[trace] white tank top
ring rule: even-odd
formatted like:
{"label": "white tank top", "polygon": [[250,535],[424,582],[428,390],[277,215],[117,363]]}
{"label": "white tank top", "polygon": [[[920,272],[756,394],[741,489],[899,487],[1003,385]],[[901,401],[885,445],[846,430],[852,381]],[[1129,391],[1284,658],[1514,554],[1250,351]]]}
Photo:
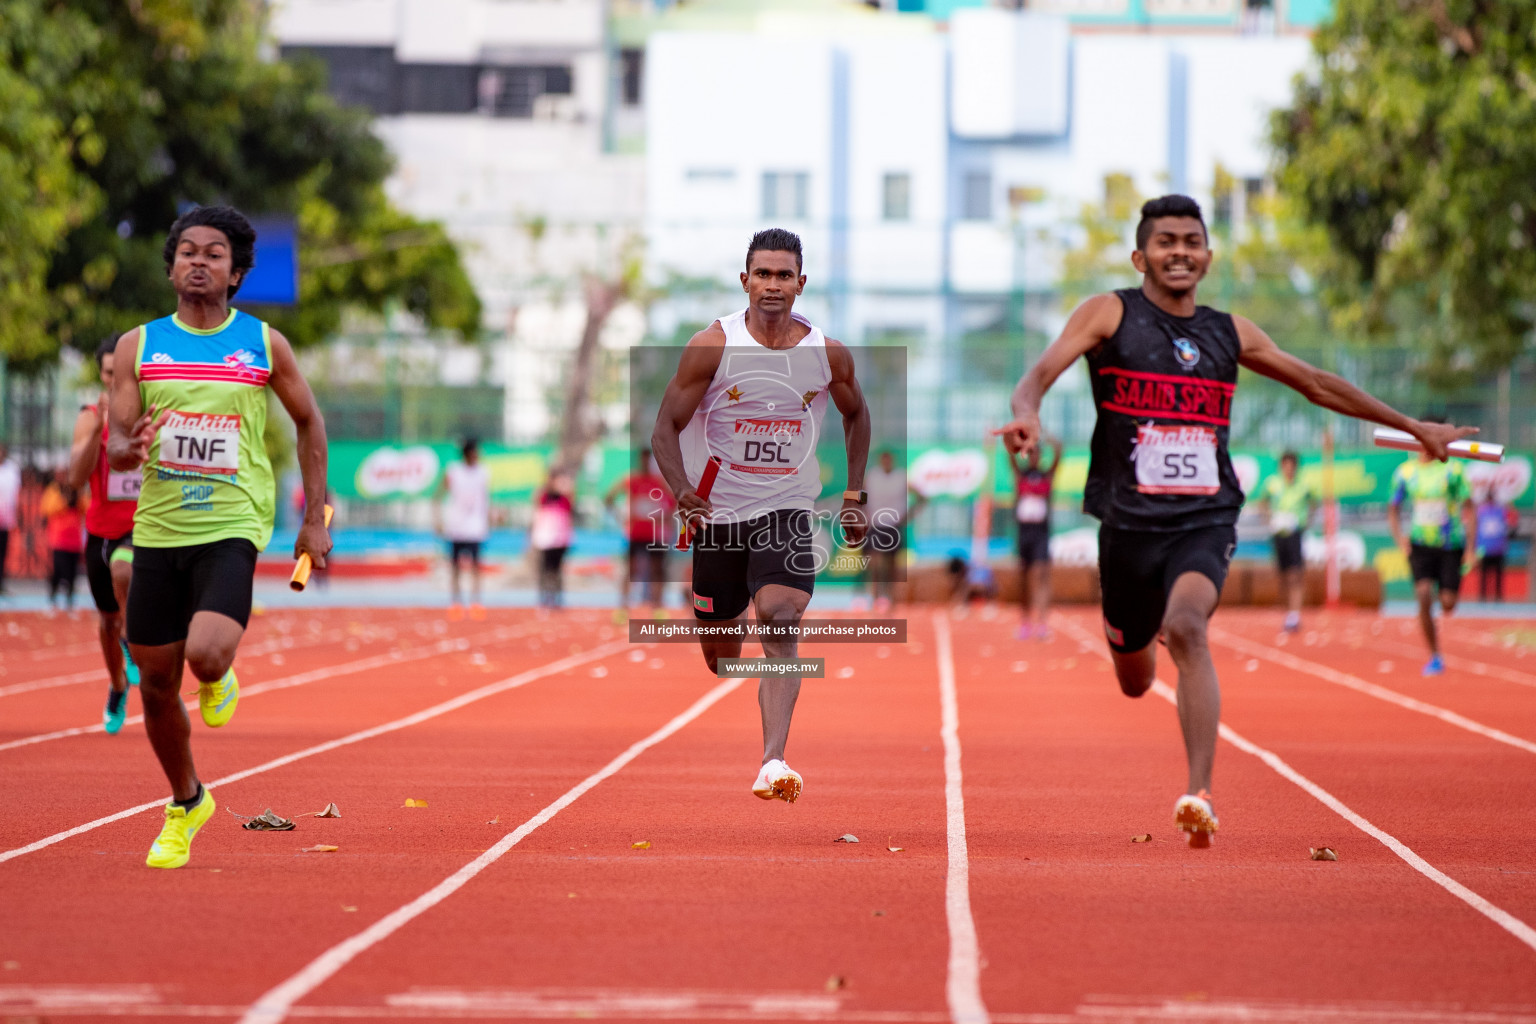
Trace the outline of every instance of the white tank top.
{"label": "white tank top", "polygon": [[488,469],[482,461],[472,467],[462,462],[453,462],[446,469],[447,497],[443,512],[443,530],[445,538],[452,541],[471,542],[483,542],[488,538],[490,530],[489,486],[490,480]]}
{"label": "white tank top", "polygon": [[746,309],[719,320],[725,334],[725,345],[715,376],[680,439],[689,482],[697,487],[709,456],[718,455],[723,462],[709,497],[718,521],[745,521],[779,509],[811,509],[823,488],[817,454],[831,377],[823,332],[799,314],[791,314],[810,331],[793,349],[769,350],[750,335],[745,323]]}

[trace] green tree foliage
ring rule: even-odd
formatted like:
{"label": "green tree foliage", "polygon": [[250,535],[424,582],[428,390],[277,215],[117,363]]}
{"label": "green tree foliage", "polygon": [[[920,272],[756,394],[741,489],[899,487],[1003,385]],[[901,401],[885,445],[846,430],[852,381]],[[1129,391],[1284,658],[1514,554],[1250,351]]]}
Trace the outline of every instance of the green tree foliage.
{"label": "green tree foliage", "polygon": [[1273,117],[1272,139],[1281,160],[1280,183],[1308,221],[1325,230],[1329,243],[1324,293],[1338,324],[1358,336],[1414,343],[1441,370],[1504,366],[1522,349],[1536,319],[1536,197],[1531,184],[1536,161],[1536,5],[1526,0],[1336,0],[1333,17],[1313,37],[1319,68],[1296,82],[1293,106]]}
{"label": "green tree foliage", "polygon": [[[0,141],[10,142],[9,117],[26,129],[10,158],[0,155],[0,226],[10,222],[8,202],[17,204],[24,230],[0,234],[0,273],[14,262],[46,260],[45,285],[13,329],[0,328],[0,349],[19,361],[47,359],[63,343],[90,350],[100,338],[164,313],[172,299],[161,254],[166,229],[186,202],[228,202],[253,215],[297,216],[300,228],[300,305],[292,310],[261,310],[298,345],[321,341],[338,326],[346,309],[381,311],[400,304],[430,324],[470,335],[479,327],[480,305],[454,249],[438,225],[417,221],[391,207],[380,188],[391,164],[364,111],[341,108],[325,94],[322,68],[263,59],[262,5],[233,0],[1,0]],[[3,101],[14,94],[23,101],[15,108]]]}

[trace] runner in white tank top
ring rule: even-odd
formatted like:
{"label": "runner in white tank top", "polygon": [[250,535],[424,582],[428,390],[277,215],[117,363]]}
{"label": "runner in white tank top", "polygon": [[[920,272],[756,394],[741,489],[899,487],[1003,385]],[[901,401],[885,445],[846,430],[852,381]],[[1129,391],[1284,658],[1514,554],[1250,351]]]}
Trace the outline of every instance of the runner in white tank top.
{"label": "runner in white tank top", "polygon": [[[852,354],[792,310],[804,287],[800,238],[787,231],[772,228],[753,236],[741,282],[750,302],[747,309],[717,321],[690,340],[664,396],[651,442],[657,464],[677,498],[680,513],[701,526],[694,541],[692,597],[696,619],[720,625],[723,636],[700,639],[709,670],[716,673],[720,659],[740,657],[748,605],[765,628],[785,630],[799,623],[811,596],[818,564],[812,545],[814,504],[822,490],[816,448],[828,396],[843,416],[849,490],[844,492],[839,525],[849,546],[861,545],[866,528],[863,485],[870,438],[870,414],[855,376]],[[799,675],[765,675],[759,680],[765,753],[752,791],[761,798],[795,801],[803,781],[782,759],[800,683]],[[792,635],[762,637],[763,653],[770,659],[795,659],[798,645]],[[708,500],[694,490],[710,456],[722,461]]]}

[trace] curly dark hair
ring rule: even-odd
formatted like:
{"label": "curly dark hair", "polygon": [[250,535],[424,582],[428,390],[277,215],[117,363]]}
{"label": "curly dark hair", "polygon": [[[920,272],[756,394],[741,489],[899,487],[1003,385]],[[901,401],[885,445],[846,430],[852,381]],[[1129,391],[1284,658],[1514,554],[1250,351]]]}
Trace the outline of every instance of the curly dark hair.
{"label": "curly dark hair", "polygon": [[[179,216],[170,229],[163,250],[163,257],[167,273],[172,269],[178,245],[185,230],[197,226],[207,226],[222,232],[230,242],[232,271],[241,273],[242,277],[255,265],[256,231],[245,216],[231,206],[195,206]],[[239,283],[232,283],[228,290],[228,297],[232,299],[239,289]]]}

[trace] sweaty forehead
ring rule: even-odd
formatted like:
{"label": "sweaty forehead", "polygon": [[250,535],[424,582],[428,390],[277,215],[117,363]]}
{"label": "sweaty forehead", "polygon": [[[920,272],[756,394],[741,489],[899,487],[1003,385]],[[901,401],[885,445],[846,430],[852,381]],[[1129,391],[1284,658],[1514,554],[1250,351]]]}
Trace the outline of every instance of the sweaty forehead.
{"label": "sweaty forehead", "polygon": [[184,229],[179,239],[180,243],[190,243],[200,247],[218,244],[229,246],[228,237],[221,230],[205,225],[197,225]]}
{"label": "sweaty forehead", "polygon": [[1199,219],[1188,216],[1170,216],[1154,219],[1152,226],[1152,236],[1169,235],[1180,237],[1191,235],[1198,235],[1205,238],[1205,227]]}
{"label": "sweaty forehead", "polygon": [[785,250],[764,250],[760,249],[753,252],[750,263],[750,267],[753,271],[766,270],[777,272],[787,271],[798,275],[799,271],[794,254]]}

